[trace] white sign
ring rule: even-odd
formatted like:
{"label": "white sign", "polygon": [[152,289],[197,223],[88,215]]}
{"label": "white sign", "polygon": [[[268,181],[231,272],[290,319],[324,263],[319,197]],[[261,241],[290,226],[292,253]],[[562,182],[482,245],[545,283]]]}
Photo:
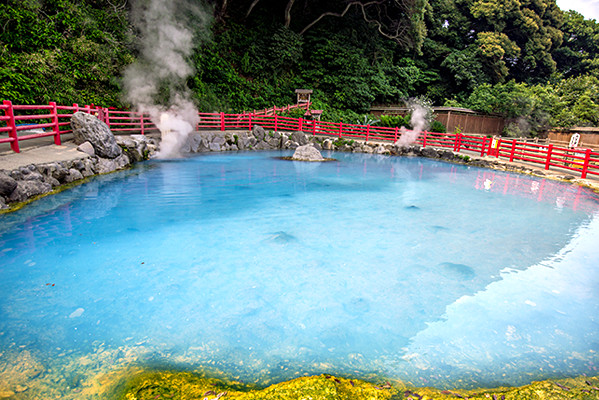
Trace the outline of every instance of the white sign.
{"label": "white sign", "polygon": [[569,144],[570,149],[571,148],[575,148],[578,146],[580,139],[580,134],[578,133],[574,133],[571,137]]}

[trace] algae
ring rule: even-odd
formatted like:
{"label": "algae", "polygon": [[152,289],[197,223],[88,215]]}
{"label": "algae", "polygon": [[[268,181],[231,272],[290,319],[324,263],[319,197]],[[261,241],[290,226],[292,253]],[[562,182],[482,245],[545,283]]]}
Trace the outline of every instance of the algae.
{"label": "algae", "polygon": [[410,399],[415,400],[427,399],[431,400],[442,399],[491,399],[497,400],[530,399],[599,399],[599,376],[570,378],[535,382],[521,387],[503,387],[491,389],[459,390],[444,390],[426,387],[422,388],[410,387],[398,381],[371,382],[334,376],[325,374],[316,376],[298,378],[263,388],[259,388],[207,378],[188,372],[153,371],[140,374],[129,379],[115,396],[119,400],[148,400],[169,399],[184,400],[199,399],[274,400],[309,399],[313,400]]}

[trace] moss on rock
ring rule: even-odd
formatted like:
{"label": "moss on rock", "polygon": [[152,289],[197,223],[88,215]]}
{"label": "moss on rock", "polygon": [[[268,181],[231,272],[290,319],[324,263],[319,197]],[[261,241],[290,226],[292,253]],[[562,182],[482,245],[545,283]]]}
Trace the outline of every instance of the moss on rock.
{"label": "moss on rock", "polygon": [[315,400],[361,400],[370,399],[374,400],[393,399],[476,399],[517,400],[535,399],[539,400],[560,399],[599,399],[599,377],[583,377],[535,382],[524,386],[515,388],[511,387],[488,389],[464,390],[443,390],[432,388],[419,388],[409,387],[400,382],[383,382],[379,384],[364,381],[326,375],[299,378],[273,385],[262,389],[234,382],[229,383],[219,380],[202,377],[194,373],[161,371],[143,373],[132,378],[121,387],[121,391],[116,397],[120,400],[153,400],[166,399],[189,400],[195,399],[276,400],[308,399]]}

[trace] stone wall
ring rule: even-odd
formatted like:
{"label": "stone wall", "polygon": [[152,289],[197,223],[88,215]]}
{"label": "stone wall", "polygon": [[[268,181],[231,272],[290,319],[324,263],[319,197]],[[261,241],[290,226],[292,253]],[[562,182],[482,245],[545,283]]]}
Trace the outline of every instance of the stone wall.
{"label": "stone wall", "polygon": [[[268,132],[259,126],[255,126],[252,131],[226,132],[192,132],[181,150],[185,153],[199,153],[212,152],[293,149],[311,143],[316,149],[384,155],[424,157],[482,167],[487,167],[524,173],[545,174],[531,168],[514,165],[491,158],[487,159],[455,153],[449,150],[415,146],[399,147],[392,143],[366,142],[308,135],[303,132]],[[46,194],[63,186],[97,174],[103,174],[130,167],[133,163],[142,161],[152,157],[158,149],[159,144],[157,140],[140,135],[116,136],[117,143],[123,150],[122,154],[113,159],[102,158],[94,154],[93,149],[83,143],[80,147],[82,154],[81,159],[65,162],[57,162],[27,166],[11,171],[0,170],[0,209],[7,209],[10,205],[26,201],[37,196]],[[567,176],[559,178],[566,179],[574,179],[574,177]]]}
{"label": "stone wall", "polygon": [[7,209],[12,204],[23,202],[35,197],[49,193],[65,185],[71,184],[93,175],[104,174],[129,167],[134,163],[148,158],[156,150],[157,142],[153,139],[138,135],[126,137],[117,137],[117,142],[123,151],[118,157],[112,159],[100,157],[94,154],[93,148],[83,145],[79,147],[81,151],[81,158],[68,161],[30,165],[9,171],[0,170],[0,209]]}

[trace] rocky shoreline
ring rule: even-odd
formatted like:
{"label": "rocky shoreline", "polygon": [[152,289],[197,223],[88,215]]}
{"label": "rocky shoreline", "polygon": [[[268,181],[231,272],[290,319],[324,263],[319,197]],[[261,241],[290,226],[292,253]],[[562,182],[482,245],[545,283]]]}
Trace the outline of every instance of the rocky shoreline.
{"label": "rocky shoreline", "polygon": [[[470,156],[444,149],[416,146],[400,146],[390,143],[366,142],[336,138],[309,135],[300,131],[290,133],[284,132],[269,132],[255,125],[252,131],[202,132],[194,132],[189,135],[187,141],[180,150],[184,154],[232,151],[282,150],[292,150],[302,146],[310,145],[319,150],[325,150],[395,156],[422,157],[486,168],[490,168],[566,181],[590,187],[597,191],[597,187],[587,180],[578,179],[567,173],[546,171],[520,164],[506,162],[495,158]],[[11,170],[0,170],[0,210],[11,211],[36,198],[59,191],[66,186],[74,184],[94,175],[105,174],[128,168],[134,164],[154,157],[159,148],[159,139],[142,135],[116,136],[111,134],[107,137],[97,139],[93,136],[75,136],[82,157],[68,161],[33,164]],[[107,151],[105,142],[113,143]]]}

